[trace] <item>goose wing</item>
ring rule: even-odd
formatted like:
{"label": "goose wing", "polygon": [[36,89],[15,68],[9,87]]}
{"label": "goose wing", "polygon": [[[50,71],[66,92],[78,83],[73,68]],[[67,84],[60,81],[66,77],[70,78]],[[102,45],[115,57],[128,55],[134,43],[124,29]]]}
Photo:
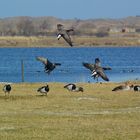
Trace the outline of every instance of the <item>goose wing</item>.
{"label": "goose wing", "polygon": [[44,87],[45,86],[38,88],[38,90],[36,91],[40,92]]}
{"label": "goose wing", "polygon": [[109,81],[109,79],[106,75],[101,67],[99,67],[99,69],[98,67],[96,71],[101,78],[106,81]]}
{"label": "goose wing", "polygon": [[94,64],[84,63],[83,61],[82,65],[83,63],[83,66],[92,71],[95,69],[95,65]]}
{"label": "goose wing", "polygon": [[43,57],[36,57],[36,61],[37,60],[41,62],[45,65],[47,64],[48,61],[49,60]]}
{"label": "goose wing", "polygon": [[67,32],[64,34],[62,35],[64,36],[62,36],[67,43],[71,46],[73,46],[71,39]]}
{"label": "goose wing", "polygon": [[68,29],[66,31],[68,35],[75,30],[72,28]]}
{"label": "goose wing", "polygon": [[39,61],[40,61],[45,65],[50,66],[54,65],[46,58],[42,57],[39,57],[35,58]]}

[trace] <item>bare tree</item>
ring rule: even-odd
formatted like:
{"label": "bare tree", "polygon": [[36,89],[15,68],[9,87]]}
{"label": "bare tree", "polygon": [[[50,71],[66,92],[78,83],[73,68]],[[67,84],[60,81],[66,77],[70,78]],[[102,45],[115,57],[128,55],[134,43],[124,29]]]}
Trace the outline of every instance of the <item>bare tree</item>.
{"label": "bare tree", "polygon": [[17,27],[19,35],[29,36],[34,34],[34,26],[31,20],[27,19],[21,19],[19,23],[18,22]]}

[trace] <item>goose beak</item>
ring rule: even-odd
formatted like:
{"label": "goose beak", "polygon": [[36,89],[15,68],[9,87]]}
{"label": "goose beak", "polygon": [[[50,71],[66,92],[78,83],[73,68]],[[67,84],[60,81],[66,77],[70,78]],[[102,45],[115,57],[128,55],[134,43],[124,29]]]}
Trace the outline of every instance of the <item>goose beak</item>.
{"label": "goose beak", "polygon": [[59,40],[61,38],[61,34],[58,34],[57,39]]}

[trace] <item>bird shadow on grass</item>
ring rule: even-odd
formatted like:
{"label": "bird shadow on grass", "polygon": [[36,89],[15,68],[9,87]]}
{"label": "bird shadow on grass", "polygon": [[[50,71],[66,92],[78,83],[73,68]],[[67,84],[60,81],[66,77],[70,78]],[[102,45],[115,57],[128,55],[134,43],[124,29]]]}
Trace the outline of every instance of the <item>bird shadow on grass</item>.
{"label": "bird shadow on grass", "polygon": [[35,97],[37,96],[29,95],[25,95],[27,96],[21,95],[22,96],[17,95],[19,96],[11,95],[7,96],[3,95],[3,97],[1,94],[0,99],[1,100],[29,100],[37,98]]}
{"label": "bird shadow on grass", "polygon": [[47,95],[36,95],[36,97],[43,97],[41,98],[46,97],[47,97]]}

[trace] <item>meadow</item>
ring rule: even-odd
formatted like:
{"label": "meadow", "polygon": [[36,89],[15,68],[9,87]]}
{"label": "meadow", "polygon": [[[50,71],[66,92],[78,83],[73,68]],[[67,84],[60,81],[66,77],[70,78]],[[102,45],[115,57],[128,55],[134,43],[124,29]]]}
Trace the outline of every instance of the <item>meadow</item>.
{"label": "meadow", "polygon": [[[3,140],[42,140],[46,139],[51,140],[140,140],[140,92],[126,91],[112,92],[112,89],[116,86],[122,83],[78,83],[76,84],[84,88],[84,92],[70,92],[63,88],[66,83],[48,83],[50,87],[50,90],[47,96],[41,96],[36,90],[41,86],[46,84],[44,83],[12,83],[12,90],[9,96],[5,96],[2,90],[4,84],[2,82],[0,85],[1,92],[0,90],[0,138]],[[140,84],[139,82],[134,84]]]}

